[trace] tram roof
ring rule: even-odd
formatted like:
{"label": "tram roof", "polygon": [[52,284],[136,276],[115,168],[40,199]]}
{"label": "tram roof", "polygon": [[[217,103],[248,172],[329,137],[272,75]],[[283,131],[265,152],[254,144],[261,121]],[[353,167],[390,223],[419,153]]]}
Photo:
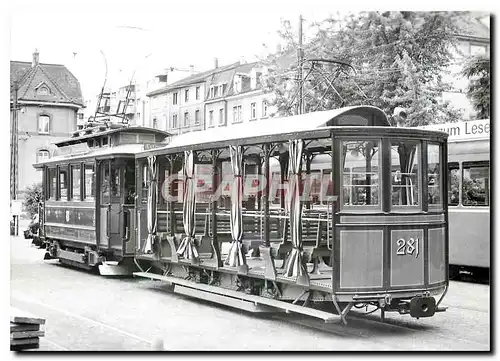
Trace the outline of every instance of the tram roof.
{"label": "tram roof", "polygon": [[332,110],[315,112],[292,116],[272,118],[229,127],[208,129],[204,131],[187,133],[176,136],[170,139],[168,145],[154,149],[155,152],[166,149],[192,146],[205,143],[213,143],[245,138],[278,134],[284,134],[318,129],[323,127],[334,126],[390,126],[386,115],[381,109],[371,106],[353,106]]}
{"label": "tram roof", "polygon": [[144,151],[146,147],[144,144],[125,144],[119,146],[99,148],[90,148],[74,153],[70,153],[58,155],[46,160],[46,161],[33,164],[34,168],[40,168],[46,165],[51,165],[72,162],[76,162],[87,159],[100,159],[98,158],[106,159],[123,156],[134,156],[139,152]]}
{"label": "tram roof", "polygon": [[74,132],[72,137],[62,140],[53,144],[59,147],[85,142],[90,139],[119,132],[134,132],[156,134],[164,136],[165,138],[170,135],[170,133],[157,129],[134,125],[135,126],[124,126],[120,124],[112,123],[108,127],[104,123]]}

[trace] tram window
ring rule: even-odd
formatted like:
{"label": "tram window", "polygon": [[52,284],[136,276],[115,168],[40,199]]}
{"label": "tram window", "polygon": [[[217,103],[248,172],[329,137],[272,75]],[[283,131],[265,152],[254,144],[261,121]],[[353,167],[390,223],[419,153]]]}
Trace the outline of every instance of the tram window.
{"label": "tram window", "polygon": [[419,142],[406,140],[402,142],[391,142],[391,159],[392,163],[391,168],[391,175],[392,205],[397,206],[414,206],[419,205],[419,180],[420,146]]}
{"label": "tram window", "polygon": [[462,204],[465,206],[489,206],[489,163],[485,162],[475,162],[471,163],[464,163],[462,173]]}
{"label": "tram window", "polygon": [[428,150],[427,154],[428,162],[428,194],[429,200],[428,200],[430,207],[442,207],[442,198],[441,191],[442,187],[441,184],[442,180],[441,173],[441,147],[437,144],[428,144]]}
{"label": "tram window", "polygon": [[281,206],[281,200],[282,190],[284,187],[284,195],[286,198],[286,190],[288,186],[286,185],[288,184],[287,180],[284,180],[283,184],[281,184],[281,172],[272,172],[271,178],[270,193],[269,195],[270,199],[269,199],[272,205]]}
{"label": "tram window", "polygon": [[320,170],[313,170],[310,174],[302,173],[303,184],[302,189],[302,196],[308,200],[314,205],[317,205],[321,203],[322,197],[321,187],[322,185],[322,175]]}
{"label": "tram window", "polygon": [[457,163],[450,163],[449,166],[449,198],[448,202],[449,206],[458,206],[459,204],[459,186],[460,188],[459,181],[460,173],[459,168],[459,164]]}
{"label": "tram window", "polygon": [[57,184],[57,172],[56,168],[49,168],[48,173],[48,190],[47,199],[54,199],[56,198]]}
{"label": "tram window", "polygon": [[322,183],[322,195],[326,195],[325,199],[321,200],[323,204],[327,204],[327,202],[328,198],[333,196],[333,185],[331,177],[331,170],[329,169],[327,170],[323,170]]}
{"label": "tram window", "polygon": [[95,178],[94,169],[93,165],[91,165],[87,164],[86,166],[85,164],[84,177],[85,184],[84,191],[84,199],[87,200],[94,200],[95,198]]}
{"label": "tram window", "polygon": [[120,168],[116,167],[112,167],[111,170],[111,185],[110,183],[111,189],[111,195],[114,196],[120,196],[121,194],[120,170]]}
{"label": "tram window", "polygon": [[126,165],[124,178],[125,196],[125,204],[133,204],[135,200],[135,165],[133,160],[129,161],[127,161]]}
{"label": "tram window", "polygon": [[380,189],[379,186],[379,166],[380,162],[379,141],[343,141],[343,155],[344,163],[343,172],[342,201],[344,206],[363,205],[378,205]]}
{"label": "tram window", "polygon": [[74,200],[80,200],[80,190],[81,180],[80,182],[81,170],[80,165],[73,165],[72,167],[71,165],[72,175],[71,173],[72,179],[72,197],[70,197]]}
{"label": "tram window", "polygon": [[59,198],[60,200],[67,199],[68,193],[68,173],[66,169],[60,169],[59,172],[60,190],[60,194]]}
{"label": "tram window", "polygon": [[101,176],[102,174],[101,181],[101,203],[104,204],[108,204],[110,201],[110,176],[109,163],[106,161],[101,164]]}
{"label": "tram window", "polygon": [[196,164],[195,167],[195,175],[197,191],[196,192],[196,203],[207,203],[211,201],[212,187],[212,166],[204,164]]}
{"label": "tram window", "polygon": [[149,180],[150,174],[149,176],[148,163],[144,161],[142,168],[141,182],[141,186],[142,194],[141,193],[143,203],[147,202],[148,196]]}

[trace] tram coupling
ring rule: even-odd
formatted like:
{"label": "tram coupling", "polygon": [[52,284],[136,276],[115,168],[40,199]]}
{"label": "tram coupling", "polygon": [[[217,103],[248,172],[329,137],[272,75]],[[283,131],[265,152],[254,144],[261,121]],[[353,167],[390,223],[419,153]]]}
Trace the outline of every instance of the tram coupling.
{"label": "tram coupling", "polygon": [[423,317],[431,317],[437,312],[442,312],[446,311],[446,307],[437,307],[435,298],[431,296],[418,295],[414,297],[409,300],[399,300],[397,305],[397,309],[400,314],[409,314],[413,317],[417,319]]}

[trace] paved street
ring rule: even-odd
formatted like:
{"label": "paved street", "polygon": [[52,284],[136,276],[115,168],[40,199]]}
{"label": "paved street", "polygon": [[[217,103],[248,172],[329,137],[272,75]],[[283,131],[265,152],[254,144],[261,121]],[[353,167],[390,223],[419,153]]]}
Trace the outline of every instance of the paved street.
{"label": "paved street", "polygon": [[21,237],[11,237],[11,305],[46,319],[45,337],[41,338],[40,350],[155,350],[162,341],[164,350],[357,350],[489,350],[489,286],[462,282],[453,282],[443,305],[449,307],[448,311],[429,319],[417,320],[395,314],[387,314],[387,322],[382,324],[378,313],[363,318],[350,316],[348,327],[340,323],[326,325],[320,321],[300,315],[282,314],[266,319],[221,306],[172,294],[168,287],[158,282],[140,279],[112,279],[61,266],[55,261],[43,261],[44,250],[37,249]]}

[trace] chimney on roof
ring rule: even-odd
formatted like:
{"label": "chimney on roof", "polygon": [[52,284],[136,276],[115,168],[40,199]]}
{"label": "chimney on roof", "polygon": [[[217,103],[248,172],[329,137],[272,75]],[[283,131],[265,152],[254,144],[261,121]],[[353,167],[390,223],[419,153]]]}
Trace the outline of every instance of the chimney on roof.
{"label": "chimney on roof", "polygon": [[194,65],[190,65],[189,68],[190,66],[190,74],[193,75],[195,74]]}
{"label": "chimney on roof", "polygon": [[276,47],[276,53],[279,54],[281,53],[282,49],[281,44],[277,44]]}
{"label": "chimney on roof", "polygon": [[214,58],[214,68],[217,69],[218,67],[218,58]]}
{"label": "chimney on roof", "polygon": [[34,54],[33,52],[32,67],[34,67],[39,64],[39,53],[38,49],[35,49]]}

